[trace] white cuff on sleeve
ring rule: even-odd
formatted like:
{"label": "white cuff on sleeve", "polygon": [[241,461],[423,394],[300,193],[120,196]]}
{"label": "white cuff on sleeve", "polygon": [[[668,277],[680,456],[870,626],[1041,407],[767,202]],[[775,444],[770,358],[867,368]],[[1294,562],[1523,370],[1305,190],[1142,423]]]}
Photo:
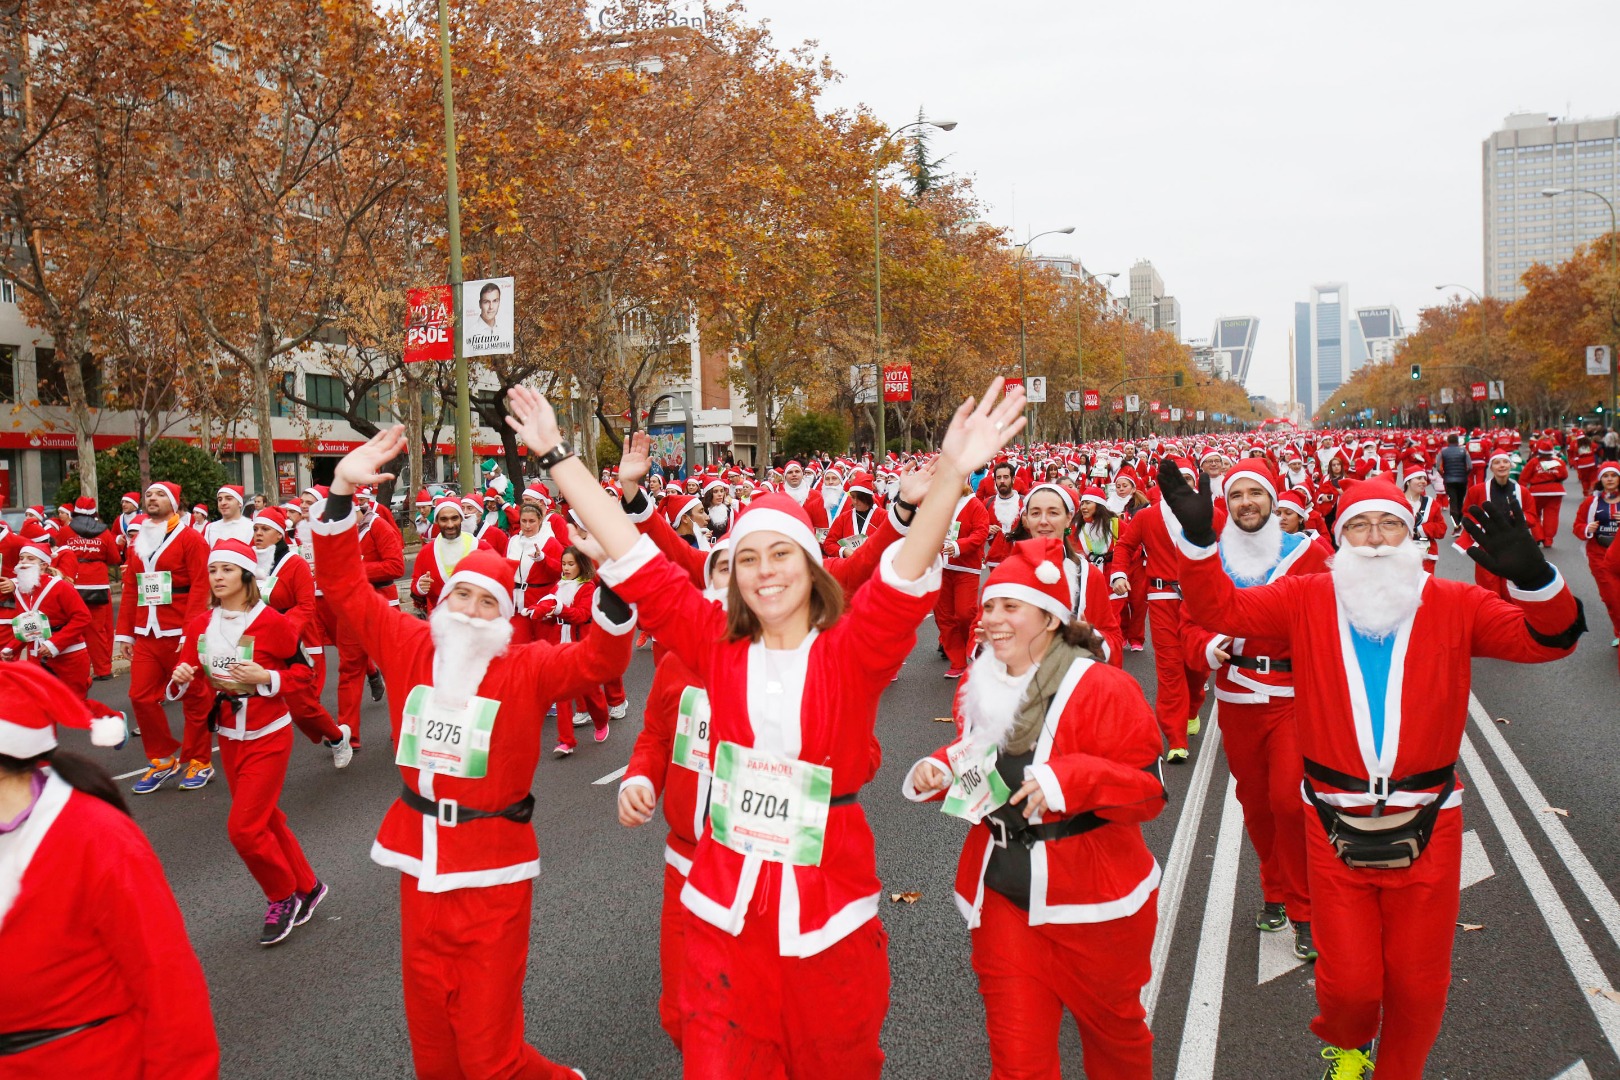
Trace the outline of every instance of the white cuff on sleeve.
{"label": "white cuff on sleeve", "polygon": [[1507,591],[1510,597],[1516,600],[1533,603],[1550,601],[1558,595],[1565,587],[1565,583],[1561,573],[1554,567],[1554,576],[1551,582],[1539,589],[1528,591],[1517,588],[1511,582],[1507,583]]}
{"label": "white cuff on sleeve", "polygon": [[1048,806],[1054,813],[1061,814],[1066,812],[1066,805],[1063,792],[1050,765],[1046,763],[1025,767],[1025,779],[1037,782]]}
{"label": "white cuff on sleeve", "polygon": [[261,684],[256,687],[256,693],[260,696],[273,697],[278,695],[281,681],[280,672],[272,670],[268,672],[271,681],[266,684]]}
{"label": "white cuff on sleeve", "polygon": [[115,643],[120,643],[133,644],[134,640],[134,636],[116,635],[114,639]]}
{"label": "white cuff on sleeve", "polygon": [[1193,543],[1186,538],[1183,528],[1166,502],[1160,501],[1161,516],[1170,537],[1180,553],[1189,559],[1196,562],[1218,554],[1218,541],[1207,546],[1201,546]]}
{"label": "white cuff on sleeve", "polygon": [[627,604],[630,610],[627,620],[622,623],[614,623],[601,608],[601,595],[599,590],[592,595],[592,620],[595,625],[611,635],[622,636],[630,632],[635,628],[637,620],[637,610],[635,605]]}
{"label": "white cuff on sleeve", "polygon": [[655,787],[649,779],[642,776],[637,775],[624,778],[621,782],[619,789],[621,793],[628,788],[633,786],[644,787],[656,797],[657,793]]}
{"label": "white cuff on sleeve", "polygon": [[358,519],[352,501],[350,512],[346,517],[333,521],[322,521],[320,515],[324,508],[324,501],[312,505],[310,509],[309,524],[312,534],[331,536],[356,527]]}
{"label": "white cuff on sleeve", "polygon": [[650,519],[658,508],[656,501],[651,498],[645,487],[638,487],[638,509],[632,509],[628,506],[624,507],[625,512],[632,522],[638,525]]}
{"label": "white cuff on sleeve", "polygon": [[164,692],[164,701],[175,701],[180,699],[189,687],[189,683],[184,686],[177,684],[171,679],[166,684]]}
{"label": "white cuff on sleeve", "polygon": [[657,546],[649,537],[642,535],[628,552],[620,558],[606,560],[597,569],[598,578],[611,587],[621,584],[654,559],[659,553]]}
{"label": "white cuff on sleeve", "polygon": [[898,516],[897,498],[896,500],[890,500],[887,505],[888,519],[893,528],[903,537],[909,532],[909,525],[902,524]]}
{"label": "white cuff on sleeve", "polygon": [[1218,670],[1223,663],[1215,654],[1219,643],[1221,639],[1217,637],[1211,639],[1207,645],[1205,651],[1205,657],[1207,666],[1213,671]]}
{"label": "white cuff on sleeve", "polygon": [[944,772],[947,767],[937,759],[930,756],[921,758],[912,765],[903,779],[901,791],[905,798],[913,802],[925,802],[935,797],[937,793],[932,791],[924,792],[918,790],[915,783],[916,772],[923,764],[931,765]]}
{"label": "white cuff on sleeve", "polygon": [[942,556],[936,556],[927,570],[916,581],[905,581],[899,578],[892,566],[902,546],[897,544],[887,547],[880,556],[878,575],[884,583],[897,591],[910,596],[921,597],[938,591],[942,585],[944,560]]}

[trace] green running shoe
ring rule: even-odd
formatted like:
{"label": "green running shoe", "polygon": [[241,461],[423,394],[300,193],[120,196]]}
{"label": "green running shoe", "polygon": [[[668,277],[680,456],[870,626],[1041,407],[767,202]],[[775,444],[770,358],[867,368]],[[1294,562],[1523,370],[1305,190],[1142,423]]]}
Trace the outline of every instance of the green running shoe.
{"label": "green running shoe", "polygon": [[1173,764],[1184,763],[1188,760],[1189,754],[1187,748],[1172,748],[1166,753],[1165,757],[1166,761]]}
{"label": "green running shoe", "polygon": [[1188,736],[1193,736],[1198,735],[1201,729],[1201,718],[1195,715],[1188,720],[1187,727]]}
{"label": "green running shoe", "polygon": [[1362,1080],[1371,1075],[1374,1069],[1374,1064],[1371,1058],[1363,1049],[1355,1048],[1326,1047],[1321,1052],[1321,1057],[1330,1063],[1322,1075],[1322,1080]]}
{"label": "green running shoe", "polygon": [[1276,932],[1285,928],[1288,924],[1284,903],[1265,902],[1256,917],[1255,924],[1258,930],[1265,932]]}
{"label": "green running shoe", "polygon": [[1296,957],[1302,960],[1314,960],[1318,958],[1318,952],[1313,944],[1310,923],[1306,922],[1294,922],[1293,926],[1295,939],[1294,950]]}

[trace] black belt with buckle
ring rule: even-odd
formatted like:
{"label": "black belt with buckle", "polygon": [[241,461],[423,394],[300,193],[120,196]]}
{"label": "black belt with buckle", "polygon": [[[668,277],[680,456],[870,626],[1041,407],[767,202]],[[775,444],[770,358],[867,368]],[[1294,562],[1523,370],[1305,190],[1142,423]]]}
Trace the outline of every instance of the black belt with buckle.
{"label": "black belt with buckle", "polygon": [[1268,656],[1253,657],[1238,655],[1231,655],[1228,662],[1231,666],[1243,669],[1255,671],[1260,674],[1277,673],[1290,673],[1292,669],[1291,660],[1274,660]]}
{"label": "black belt with buckle", "polygon": [[454,827],[463,821],[491,818],[502,818],[521,824],[527,824],[532,818],[535,800],[532,793],[502,809],[493,811],[464,808],[455,800],[449,799],[430,800],[408,787],[403,787],[401,798],[407,807],[426,816],[435,817],[440,825]]}
{"label": "black belt with buckle", "polygon": [[1159,578],[1150,578],[1147,583],[1151,589],[1162,591],[1175,591],[1179,596],[1180,592],[1179,580],[1174,580]]}

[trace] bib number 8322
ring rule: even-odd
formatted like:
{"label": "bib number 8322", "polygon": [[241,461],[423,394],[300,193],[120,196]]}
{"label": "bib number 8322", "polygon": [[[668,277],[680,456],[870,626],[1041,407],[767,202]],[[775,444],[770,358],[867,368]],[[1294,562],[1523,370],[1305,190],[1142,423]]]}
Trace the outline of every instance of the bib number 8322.
{"label": "bib number 8322", "polygon": [[750,789],[743,789],[739,808],[745,813],[770,818],[779,818],[784,821],[789,820],[789,799],[761,793]]}

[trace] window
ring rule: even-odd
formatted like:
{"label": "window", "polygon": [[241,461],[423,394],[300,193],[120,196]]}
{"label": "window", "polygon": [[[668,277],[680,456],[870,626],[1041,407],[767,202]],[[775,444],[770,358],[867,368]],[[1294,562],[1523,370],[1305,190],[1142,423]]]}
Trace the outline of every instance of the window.
{"label": "window", "polygon": [[272,391],[271,416],[285,418],[295,416],[294,407],[288,400],[288,396],[296,393],[295,372],[283,372],[278,384]]}
{"label": "window", "polygon": [[[69,404],[65,376],[62,365],[57,362],[55,349],[35,347],[36,396],[41,405],[63,406]],[[83,384],[87,403],[92,407],[101,407],[102,401],[101,367],[94,357],[87,355],[80,359],[80,374]]]}
{"label": "window", "polygon": [[16,303],[16,289],[15,282],[10,278],[0,278],[0,302],[14,304]]}
{"label": "window", "polygon": [[310,373],[305,375],[305,397],[311,404],[310,419],[323,420],[343,420],[345,405],[342,380],[331,376]]}
{"label": "window", "polygon": [[78,466],[77,451],[49,450],[39,451],[41,475],[41,487],[48,514],[52,514],[60,501],[58,494],[60,488],[64,481],[77,474]]}
{"label": "window", "polygon": [[11,509],[22,506],[21,476],[18,468],[16,451],[0,451],[0,507]]}
{"label": "window", "polygon": [[0,401],[13,402],[17,401],[16,364],[17,349],[14,345],[0,346]]}

